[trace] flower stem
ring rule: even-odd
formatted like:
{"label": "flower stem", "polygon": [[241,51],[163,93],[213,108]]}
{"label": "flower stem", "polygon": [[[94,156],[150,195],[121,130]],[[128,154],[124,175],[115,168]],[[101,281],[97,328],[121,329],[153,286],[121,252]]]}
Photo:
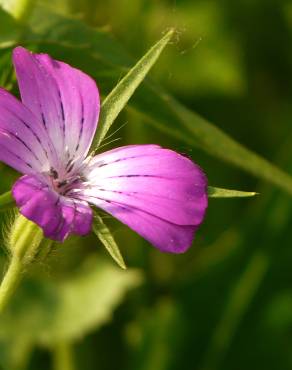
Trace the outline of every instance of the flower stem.
{"label": "flower stem", "polygon": [[74,370],[74,364],[73,347],[72,343],[64,341],[55,344],[53,352],[53,369],[56,370]]}
{"label": "flower stem", "polygon": [[11,229],[8,241],[9,248],[11,257],[9,266],[0,287],[0,313],[3,311],[10,300],[21,279],[24,268],[34,260],[37,253],[44,240],[42,230],[37,225],[20,215],[18,215]]}
{"label": "flower stem", "polygon": [[20,259],[17,255],[16,255],[12,257],[10,264],[0,287],[0,313],[3,311],[17,287],[18,283],[20,282],[23,269],[23,265]]}

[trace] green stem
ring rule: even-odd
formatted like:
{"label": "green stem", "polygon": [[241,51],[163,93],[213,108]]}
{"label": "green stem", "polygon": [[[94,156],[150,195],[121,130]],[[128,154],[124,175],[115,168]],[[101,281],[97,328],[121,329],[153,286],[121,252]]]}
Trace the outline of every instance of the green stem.
{"label": "green stem", "polygon": [[36,256],[37,260],[41,262],[45,260],[49,255],[53,249],[53,241],[49,239],[43,239],[38,248],[38,250]]}
{"label": "green stem", "polygon": [[44,240],[42,230],[37,225],[20,215],[18,215],[12,227],[8,241],[9,248],[11,256],[10,264],[1,284],[0,289],[0,314],[9,302],[22,277],[22,274],[26,266],[30,264],[34,259],[43,240]]}
{"label": "green stem", "polygon": [[73,346],[71,343],[67,342],[60,342],[55,345],[53,352],[53,369],[56,370],[74,370],[74,361],[73,350]]}
{"label": "green stem", "polygon": [[21,277],[23,269],[23,265],[21,259],[16,255],[12,257],[10,264],[0,287],[0,313],[3,311],[12,296],[18,285],[21,279]]}

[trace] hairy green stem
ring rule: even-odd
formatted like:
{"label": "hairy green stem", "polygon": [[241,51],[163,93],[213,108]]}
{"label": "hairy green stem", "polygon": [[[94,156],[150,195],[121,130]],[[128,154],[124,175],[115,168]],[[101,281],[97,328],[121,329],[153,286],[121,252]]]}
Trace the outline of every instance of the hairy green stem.
{"label": "hairy green stem", "polygon": [[37,225],[20,215],[18,215],[12,227],[8,241],[9,250],[11,257],[9,266],[0,286],[0,313],[4,310],[7,304],[8,304],[22,277],[25,267],[33,261],[44,239],[42,231]]}
{"label": "hairy green stem", "polygon": [[21,279],[21,277],[23,269],[23,265],[21,260],[18,256],[14,256],[11,260],[10,264],[0,287],[0,314],[6,306],[13,294],[18,284]]}
{"label": "hairy green stem", "polygon": [[47,258],[53,249],[54,242],[52,240],[44,238],[38,248],[36,256],[37,260],[41,262]]}

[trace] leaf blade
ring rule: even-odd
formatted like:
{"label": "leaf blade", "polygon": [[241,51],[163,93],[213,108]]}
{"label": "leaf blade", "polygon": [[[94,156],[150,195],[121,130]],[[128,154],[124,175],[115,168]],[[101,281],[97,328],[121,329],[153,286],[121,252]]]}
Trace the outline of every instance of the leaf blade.
{"label": "leaf blade", "polygon": [[101,142],[114,121],[120,112],[125,106],[137,88],[144,79],[151,68],[155,63],[163,50],[173,35],[174,30],[171,29],[153,46],[149,50],[129,71],[123,78],[114,88],[102,103],[98,127],[90,150],[95,150]]}
{"label": "leaf blade", "polygon": [[245,197],[252,197],[258,195],[258,193],[254,192],[239,191],[237,190],[227,189],[209,186],[208,187],[208,197],[211,198],[226,198]]}
{"label": "leaf blade", "polygon": [[114,260],[121,268],[125,270],[127,267],[124,261],[124,259],[117,244],[114,239],[109,229],[103,221],[101,217],[95,212],[93,224],[93,230],[96,235],[108,252]]}

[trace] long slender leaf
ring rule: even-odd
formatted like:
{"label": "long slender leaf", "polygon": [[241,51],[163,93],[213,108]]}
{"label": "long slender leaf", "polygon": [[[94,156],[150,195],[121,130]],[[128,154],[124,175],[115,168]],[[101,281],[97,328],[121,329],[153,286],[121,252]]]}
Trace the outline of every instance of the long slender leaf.
{"label": "long slender leaf", "polygon": [[[161,88],[148,81],[137,93],[135,97],[129,104],[134,111],[140,113],[147,123],[156,128],[160,131],[184,142],[189,145],[196,147],[215,157],[238,167],[281,188],[292,195],[292,177],[278,167],[259,155],[243,146],[214,125],[185,107]],[[173,122],[174,124],[170,126],[168,122]]]}
{"label": "long slender leaf", "polygon": [[100,216],[95,212],[95,214],[93,224],[93,230],[99,239],[111,256],[115,261],[122,269],[126,269],[127,268],[122,255],[117,244],[116,243],[109,229],[105,224]]}
{"label": "long slender leaf", "polygon": [[218,128],[199,116],[187,109],[179,103],[169,96],[165,96],[168,102],[168,107],[176,114],[177,114],[181,122],[186,129],[186,135],[192,135],[194,139],[201,148],[218,158],[220,158],[233,164],[280,187],[292,195],[292,177],[279,168],[237,142]]}
{"label": "long slender leaf", "polygon": [[116,118],[121,111],[125,106],[137,88],[144,79],[151,68],[154,65],[164,48],[172,37],[174,31],[172,29],[166,33],[163,38],[159,41],[145,54],[116,86],[105,99],[102,104],[98,127],[92,145],[92,150],[95,150],[103,139]]}
{"label": "long slender leaf", "polygon": [[221,188],[209,186],[208,189],[208,197],[211,198],[225,198],[244,197],[252,197],[258,194],[259,193],[253,192],[249,192],[234,190]]}

